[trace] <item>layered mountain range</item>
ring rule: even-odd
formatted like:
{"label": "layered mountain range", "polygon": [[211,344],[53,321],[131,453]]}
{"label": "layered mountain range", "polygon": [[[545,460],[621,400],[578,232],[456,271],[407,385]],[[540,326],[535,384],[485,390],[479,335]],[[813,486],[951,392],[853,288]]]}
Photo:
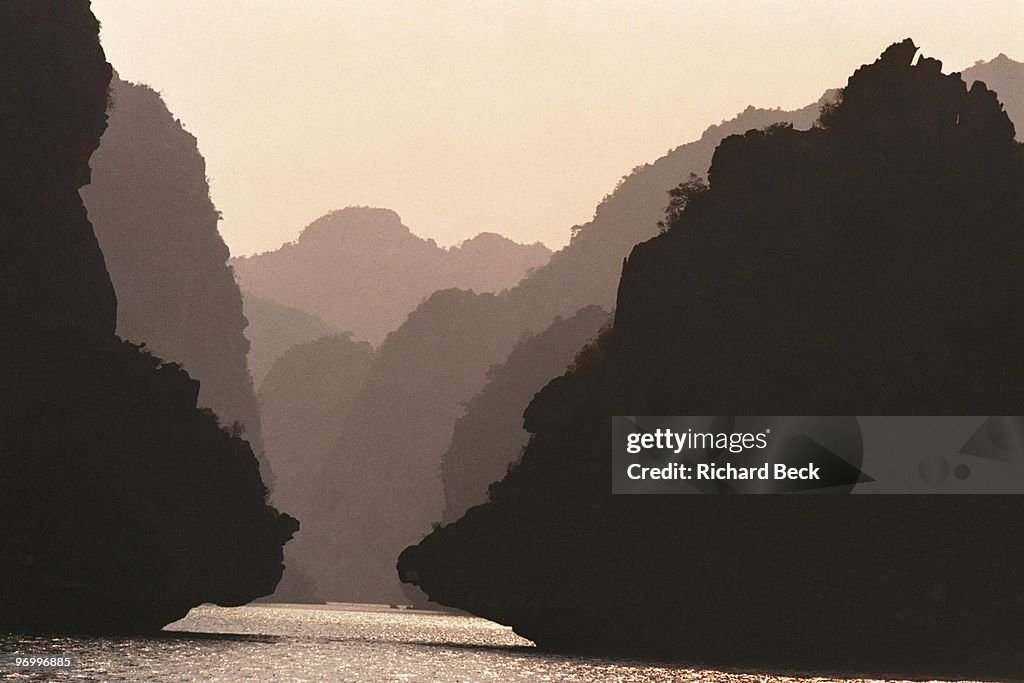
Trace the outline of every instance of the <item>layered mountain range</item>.
{"label": "layered mountain range", "polygon": [[[657,235],[671,189],[693,174],[706,175],[715,147],[727,136],[786,122],[798,129],[810,129],[823,105],[837,96],[830,91],[817,103],[793,112],[748,108],[734,119],[709,128],[699,141],[679,147],[653,163],[635,168],[597,208],[593,221],[573,228],[572,242],[516,286],[495,296],[442,290],[429,298],[382,344],[357,398],[345,409],[309,427],[309,443],[324,449],[312,459],[318,463],[308,494],[311,506],[306,517],[310,553],[301,559],[329,599],[396,602],[406,597],[391,577],[391,559],[402,539],[411,544],[436,521],[452,521],[469,506],[485,501],[487,485],[503,476],[509,464],[517,461],[528,434],[522,427],[522,408],[547,381],[561,372],[573,352],[567,346],[558,350],[534,340],[531,353],[509,358],[514,347],[532,336],[541,336],[558,317],[572,318],[579,309],[592,305],[612,309],[624,257],[636,244]],[[298,387],[318,373],[331,373],[328,367],[285,365],[280,372],[290,380],[262,391],[266,405],[283,405],[275,395],[284,386]],[[997,70],[997,88],[1022,92],[1021,69]],[[993,78],[980,64],[968,72]],[[381,515],[366,515],[367,509],[383,509]]]}
{"label": "layered mountain range", "polygon": [[[519,453],[453,454],[451,458],[475,460],[475,472],[465,481],[442,482],[443,459],[451,447],[456,420],[465,414],[465,405],[487,385],[489,369],[504,362],[519,341],[544,332],[558,317],[572,318],[580,309],[595,305],[611,309],[623,259],[635,244],[656,235],[669,196],[666,191],[693,173],[705,173],[715,146],[726,135],[782,121],[810,128],[818,108],[815,104],[794,112],[748,108],[735,119],[709,129],[699,141],[679,147],[652,164],[638,167],[599,205],[591,222],[574,228],[570,244],[512,288],[494,295],[452,290],[434,292],[378,349],[368,379],[342,419],[322,425],[332,430],[335,444],[319,458],[324,463],[317,492],[309,497],[317,507],[306,514],[303,535],[316,550],[303,558],[325,599],[396,603],[408,599],[393,573],[394,559],[404,546],[415,541],[443,518],[447,496],[457,508],[481,499],[486,490],[475,488],[500,478]],[[572,352],[563,350],[546,357],[542,364],[557,372]],[[543,381],[536,380],[523,392],[540,390]],[[529,396],[510,401],[524,405]],[[469,431],[463,431],[459,444],[464,444]]]}

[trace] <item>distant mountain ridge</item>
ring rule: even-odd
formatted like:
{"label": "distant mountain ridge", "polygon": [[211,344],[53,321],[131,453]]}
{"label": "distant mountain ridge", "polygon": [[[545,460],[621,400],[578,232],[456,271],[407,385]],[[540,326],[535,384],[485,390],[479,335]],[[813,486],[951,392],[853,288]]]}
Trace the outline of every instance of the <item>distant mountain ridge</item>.
{"label": "distant mountain ridge", "polygon": [[272,251],[231,261],[244,292],[316,315],[334,330],[352,333],[354,339],[378,344],[404,321],[407,315],[434,291],[454,287],[483,292],[497,292],[514,285],[532,269],[547,263],[551,250],[539,243],[524,246],[494,233],[483,233],[452,248],[441,248],[434,240],[416,237],[393,210],[367,207],[350,207],[324,215],[305,228],[297,240]]}

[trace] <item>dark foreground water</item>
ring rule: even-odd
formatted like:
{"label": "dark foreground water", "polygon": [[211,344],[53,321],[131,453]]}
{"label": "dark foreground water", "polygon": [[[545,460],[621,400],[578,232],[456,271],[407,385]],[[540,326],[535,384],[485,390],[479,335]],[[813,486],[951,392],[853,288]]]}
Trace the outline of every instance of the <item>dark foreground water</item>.
{"label": "dark foreground water", "polygon": [[377,683],[592,682],[651,683],[661,681],[704,681],[716,683],[758,683],[782,681],[820,683],[836,679],[725,672],[631,661],[562,656],[541,652],[505,627],[478,618],[440,613],[391,609],[383,606],[334,604],[322,606],[267,604],[236,608],[200,607],[153,638],[82,638],[0,635],[0,649],[6,659],[14,655],[62,655],[76,658],[73,670],[18,670],[5,665],[0,671],[1,680],[162,681],[365,681]]}

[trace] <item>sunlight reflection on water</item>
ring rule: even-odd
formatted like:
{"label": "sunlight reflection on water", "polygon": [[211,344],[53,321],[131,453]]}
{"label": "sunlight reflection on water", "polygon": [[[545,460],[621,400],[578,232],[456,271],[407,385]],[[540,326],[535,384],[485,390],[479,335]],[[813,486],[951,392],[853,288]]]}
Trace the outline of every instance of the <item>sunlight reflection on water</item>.
{"label": "sunlight reflection on water", "polygon": [[383,606],[334,604],[321,606],[264,604],[233,608],[202,606],[168,627],[162,635],[150,638],[87,638],[0,635],[0,649],[11,654],[64,654],[78,658],[74,670],[58,672],[1,672],[4,680],[131,681],[229,681],[252,680],[308,681],[371,681],[376,683],[577,682],[651,683],[665,681],[724,683],[754,683],[788,681],[796,683],[822,683],[831,679],[777,677],[682,668],[632,661],[562,656],[540,652],[506,627],[473,617],[435,612],[391,609]]}

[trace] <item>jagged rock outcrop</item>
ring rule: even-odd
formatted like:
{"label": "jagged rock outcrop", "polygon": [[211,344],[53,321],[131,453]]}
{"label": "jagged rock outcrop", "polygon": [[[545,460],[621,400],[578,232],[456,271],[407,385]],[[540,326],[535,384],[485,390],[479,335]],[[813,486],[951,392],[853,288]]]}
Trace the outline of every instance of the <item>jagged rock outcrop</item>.
{"label": "jagged rock outcrop", "polygon": [[267,493],[249,444],[220,428],[213,413],[195,408],[200,385],[183,370],[115,337],[116,305],[113,288],[77,189],[89,181],[88,161],[106,125],[107,90],[112,73],[98,41],[99,26],[87,0],[49,2],[0,2],[0,154],[4,171],[0,176],[0,349],[0,547],[0,627],[6,630],[136,631],[157,629],[205,601],[234,606],[273,591],[282,574],[282,546],[298,527],[296,521],[266,504]]}
{"label": "jagged rock outcrop", "polygon": [[531,269],[545,264],[552,253],[540,243],[523,246],[494,233],[483,233],[450,249],[441,248],[432,240],[415,236],[394,211],[367,207],[352,207],[327,214],[306,227],[297,240],[275,251],[231,260],[244,292],[313,314],[338,331],[351,332],[354,339],[379,345],[387,334],[397,328],[412,310],[434,291],[455,287],[493,293],[516,284]]}
{"label": "jagged rock outcrop", "polygon": [[240,291],[227,264],[229,251],[218,231],[219,214],[211,202],[204,161],[195,138],[171,115],[159,94],[147,86],[128,83],[115,76],[110,89],[109,124],[91,161],[93,182],[81,191],[118,298],[117,335],[140,344],[159,356],[176,360],[200,383],[199,405],[213,410],[224,425],[242,424],[246,438],[259,458],[263,451],[259,412],[247,364],[248,341]]}
{"label": "jagged rock outcrop", "polygon": [[1024,153],[995,94],[978,84],[968,89],[958,74],[942,75],[940,62],[924,57],[912,66],[917,49],[909,40],[889,48],[876,63],[857,69],[836,104],[823,108],[820,127],[805,132],[781,125],[724,139],[715,154],[706,191],[693,187],[666,233],[635,247],[623,269],[613,328],[578,360],[574,371],[554,380],[532,401],[524,417],[532,437],[521,461],[491,492],[491,500],[403,552],[398,573],[436,600],[508,624],[542,646],[608,652],[652,652],[701,662],[949,676],[1016,675],[1024,668],[1024,570],[1024,505],[1017,496],[612,496],[608,470],[612,415],[933,415],[1016,414],[1024,403],[1024,293],[1018,283],[1024,264]]}
{"label": "jagged rock outcrop", "polygon": [[564,372],[585,343],[597,335],[603,324],[610,323],[610,313],[595,305],[582,309],[569,319],[557,318],[548,329],[521,341],[515,346],[505,362],[490,369],[487,374],[487,385],[466,405],[465,414],[455,422],[450,446],[441,459],[441,475],[445,496],[444,522],[456,521],[468,508],[486,502],[488,486],[504,476],[510,466],[517,461],[528,440],[528,434],[523,428],[523,414],[529,402],[551,378]]}
{"label": "jagged rock outcrop", "polygon": [[275,362],[291,348],[326,336],[337,335],[337,331],[330,328],[317,317],[294,308],[248,294],[243,294],[243,312],[249,324],[246,333],[251,341],[248,358],[249,369],[257,390]]}

